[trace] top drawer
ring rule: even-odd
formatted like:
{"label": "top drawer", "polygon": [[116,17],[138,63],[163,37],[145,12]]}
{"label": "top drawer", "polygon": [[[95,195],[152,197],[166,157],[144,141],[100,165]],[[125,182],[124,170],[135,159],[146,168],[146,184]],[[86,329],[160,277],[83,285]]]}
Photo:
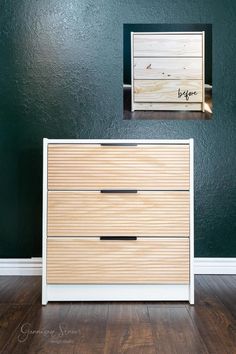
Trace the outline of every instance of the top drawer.
{"label": "top drawer", "polygon": [[189,145],[166,144],[127,146],[114,146],[110,145],[102,146],[98,144],[48,144],[48,190],[91,190],[114,189],[157,190],[189,190]]}
{"label": "top drawer", "polygon": [[142,34],[134,34],[133,39],[133,46],[134,50],[133,55],[135,56],[148,57],[163,57],[161,56],[170,57],[176,56],[185,57],[191,57],[202,56],[202,35],[200,34]]}

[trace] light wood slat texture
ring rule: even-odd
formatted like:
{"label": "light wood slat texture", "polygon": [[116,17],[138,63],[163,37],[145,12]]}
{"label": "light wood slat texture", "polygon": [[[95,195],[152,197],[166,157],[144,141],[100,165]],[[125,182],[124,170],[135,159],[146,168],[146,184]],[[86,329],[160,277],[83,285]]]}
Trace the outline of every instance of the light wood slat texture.
{"label": "light wood slat texture", "polygon": [[134,79],[165,79],[170,80],[177,79],[181,80],[188,79],[202,79],[202,58],[151,58],[134,58]]}
{"label": "light wood slat texture", "polygon": [[189,192],[183,191],[140,192],[136,194],[130,193],[110,193],[67,191],[69,192],[53,191],[48,192],[48,236],[158,236],[189,237]]}
{"label": "light wood slat texture", "polygon": [[174,34],[167,35],[153,34],[134,34],[133,53],[134,56],[154,56],[158,57],[165,56],[178,56],[189,57],[202,56],[202,34],[180,34],[182,35]]}
{"label": "light wood slat texture", "polygon": [[137,102],[185,102],[189,103],[194,102],[202,102],[202,80],[134,80],[134,101]]}
{"label": "light wood slat texture", "polygon": [[63,284],[110,284],[114,283],[145,284],[189,284],[189,240],[184,238],[174,239],[161,239],[156,238],[150,239],[144,239],[140,238],[135,241],[102,241],[98,239],[86,239],[73,238],[53,239],[48,237],[47,244],[47,281],[50,285],[58,283]]}
{"label": "light wood slat texture", "polygon": [[189,189],[189,145],[149,145],[127,146],[104,146],[88,144],[48,144],[48,190],[58,190],[91,189],[95,190],[106,189],[134,189],[138,190],[145,189],[151,190],[160,189],[176,190],[181,189]]}
{"label": "light wood slat texture", "polygon": [[200,103],[167,103],[157,102],[159,103],[151,102],[137,102],[133,103],[133,109],[136,110],[168,110],[187,111],[201,111],[202,109],[202,104]]}

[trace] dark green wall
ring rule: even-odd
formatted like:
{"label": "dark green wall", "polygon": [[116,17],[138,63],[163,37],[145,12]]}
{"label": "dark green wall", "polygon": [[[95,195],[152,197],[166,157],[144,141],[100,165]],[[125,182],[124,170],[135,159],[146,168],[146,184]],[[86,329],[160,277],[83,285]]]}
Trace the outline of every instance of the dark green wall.
{"label": "dark green wall", "polygon": [[[106,1],[48,0],[0,0],[0,186],[1,190],[0,215],[1,257],[20,257],[41,256],[42,137],[56,138],[195,138],[195,229],[196,235],[195,256],[214,257],[236,256],[235,213],[236,192],[235,188],[236,116],[235,66],[236,44],[236,0],[200,0],[196,1],[184,0],[163,1],[157,0],[122,1],[112,0]],[[213,23],[213,54],[214,116],[211,121],[122,121],[123,43],[123,23]]]}
{"label": "dark green wall", "polygon": [[130,32],[160,32],[197,31],[205,31],[205,83],[212,85],[212,24],[124,24],[123,39],[123,66],[124,70],[123,77],[124,84],[131,84],[131,43]]}

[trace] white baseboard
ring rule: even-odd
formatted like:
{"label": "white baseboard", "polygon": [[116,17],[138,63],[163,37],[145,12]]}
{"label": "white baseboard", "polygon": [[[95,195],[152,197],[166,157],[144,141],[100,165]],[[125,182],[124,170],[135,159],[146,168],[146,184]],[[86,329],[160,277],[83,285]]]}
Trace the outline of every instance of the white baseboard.
{"label": "white baseboard", "polygon": [[[34,257],[36,258],[16,259],[0,259],[0,275],[42,275],[42,257]],[[194,258],[194,274],[236,274],[236,258]]]}
{"label": "white baseboard", "polygon": [[194,261],[194,274],[216,274],[214,275],[221,274],[226,274],[224,275],[231,274],[236,274],[236,258],[195,258]]}
{"label": "white baseboard", "polygon": [[42,275],[42,258],[40,257],[32,257],[34,258],[30,258],[8,259],[0,259],[0,275],[25,275],[23,276],[32,275]]}

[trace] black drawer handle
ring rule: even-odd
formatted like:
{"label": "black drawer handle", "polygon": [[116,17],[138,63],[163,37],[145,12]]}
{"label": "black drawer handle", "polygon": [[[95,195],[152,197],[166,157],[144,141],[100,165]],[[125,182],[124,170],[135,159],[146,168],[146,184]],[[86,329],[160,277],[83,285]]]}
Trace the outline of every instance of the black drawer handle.
{"label": "black drawer handle", "polygon": [[116,240],[120,241],[118,240],[124,241],[133,240],[137,240],[137,237],[129,236],[101,236],[100,239],[101,241],[106,240],[104,241],[111,240]]}
{"label": "black drawer handle", "polygon": [[104,189],[106,190],[101,190],[100,193],[136,193],[139,191],[135,190],[114,190]]}
{"label": "black drawer handle", "polygon": [[136,146],[139,144],[133,143],[102,143],[99,145],[104,146],[122,146],[120,147],[125,146]]}

